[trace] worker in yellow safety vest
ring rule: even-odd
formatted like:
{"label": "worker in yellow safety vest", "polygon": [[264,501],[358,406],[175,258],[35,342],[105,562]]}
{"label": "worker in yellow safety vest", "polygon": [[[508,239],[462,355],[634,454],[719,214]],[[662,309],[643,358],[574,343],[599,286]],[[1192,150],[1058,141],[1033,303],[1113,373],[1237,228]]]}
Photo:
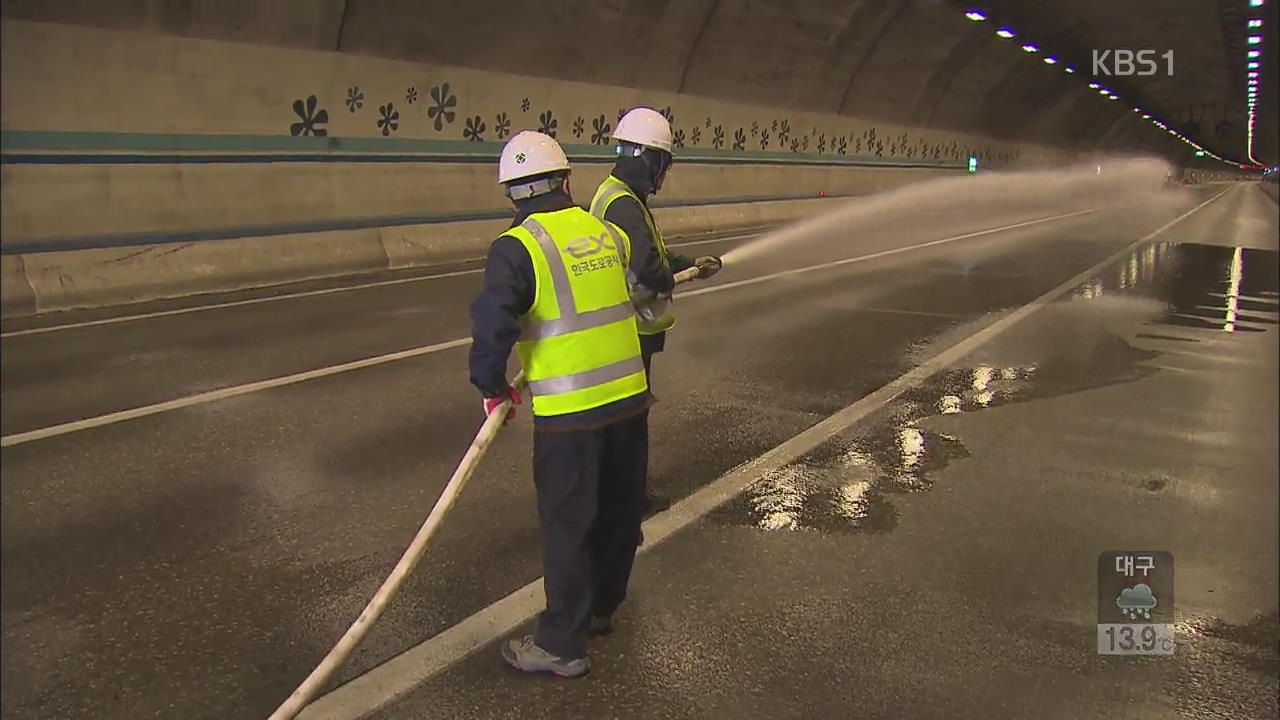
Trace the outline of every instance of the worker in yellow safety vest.
{"label": "worker in yellow safety vest", "polygon": [[[612,172],[599,187],[590,206],[593,215],[622,229],[632,241],[628,279],[637,298],[647,298],[637,304],[637,321],[645,373],[652,387],[652,356],[664,349],[666,332],[676,324],[673,303],[674,274],[696,266],[699,280],[709,278],[721,269],[723,263],[717,256],[704,256],[693,259],[670,252],[648,206],[648,198],[659,190],[673,161],[673,138],[669,120],[657,111],[647,107],[636,107],[622,116],[612,134],[617,158]],[[651,493],[646,480],[646,510],[655,513],[671,504],[667,497]]]}
{"label": "worker in yellow safety vest", "polygon": [[625,595],[640,532],[647,461],[647,413],[651,403],[626,277],[629,240],[623,232],[574,205],[569,192],[570,164],[558,143],[548,135],[527,131],[516,134],[501,151],[498,178],[515,210],[515,221],[489,248],[481,291],[471,307],[473,341],[469,355],[470,380],[483,395],[486,415],[496,410],[506,398],[513,400],[508,422],[522,398],[506,379],[507,363],[513,347],[523,365],[534,418],[533,471],[543,543],[543,571],[546,605],[538,620],[537,633],[506,642],[500,650],[505,661],[519,670],[576,677],[588,672],[587,636],[612,630],[612,617]]}

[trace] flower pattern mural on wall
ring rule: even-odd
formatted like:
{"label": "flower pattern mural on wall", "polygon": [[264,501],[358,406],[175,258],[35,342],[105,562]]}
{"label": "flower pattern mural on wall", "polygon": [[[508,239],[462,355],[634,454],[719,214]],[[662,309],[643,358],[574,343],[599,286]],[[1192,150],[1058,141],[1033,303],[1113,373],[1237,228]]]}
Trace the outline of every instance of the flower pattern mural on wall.
{"label": "flower pattern mural on wall", "polygon": [[353,113],[362,108],[364,103],[365,96],[358,86],[354,86],[347,89],[347,97],[345,102],[350,112]]}
{"label": "flower pattern mural on wall", "polygon": [[323,127],[328,121],[328,114],[326,110],[318,107],[318,98],[314,95],[309,95],[305,101],[298,99],[293,102],[292,108],[299,121],[290,124],[290,134],[297,137],[306,136],[327,136],[327,130]]}
{"label": "flower pattern mural on wall", "polygon": [[608,143],[611,126],[607,121],[605,114],[601,114],[592,121],[593,133],[591,137],[591,143],[594,145],[603,145]]}
{"label": "flower pattern mural on wall", "polygon": [[558,125],[558,121],[554,116],[551,110],[543,111],[539,116],[539,126],[538,131],[555,139]]}
{"label": "flower pattern mural on wall", "polygon": [[441,131],[446,123],[450,124],[454,121],[455,113],[453,109],[458,103],[458,98],[450,92],[450,85],[447,81],[432,88],[430,92],[433,105],[427,109],[427,117],[434,120],[433,124],[436,131]]}
{"label": "flower pattern mural on wall", "polygon": [[486,124],[479,115],[465,119],[463,135],[467,140],[475,142],[481,142],[484,140],[483,135],[486,129]]}
{"label": "flower pattern mural on wall", "polygon": [[385,138],[398,129],[399,112],[394,109],[392,101],[379,106],[379,118],[376,124]]}
{"label": "flower pattern mural on wall", "polygon": [[[780,150],[800,154],[827,154],[885,157],[922,163],[945,162],[961,163],[971,153],[990,166],[1012,163],[1018,156],[1018,148],[963,148],[958,140],[929,138],[898,129],[885,137],[876,126],[837,135],[831,122],[806,113],[791,117],[751,117],[732,110],[730,121],[717,123],[714,110],[689,126],[676,128],[673,105],[645,105],[643,100],[634,107],[652,107],[672,124],[673,146],[680,148],[708,147],[738,151],[758,148],[764,151]],[[405,94],[401,102],[412,105],[422,100],[429,131],[444,132],[457,118],[461,103],[450,82],[442,82],[428,89],[409,83],[401,85]],[[464,115],[459,135],[468,143],[507,139],[517,127],[509,113],[498,111],[485,118],[483,114]],[[318,96],[311,94],[293,102],[295,121],[290,124],[291,136],[325,136],[330,134],[328,111],[321,107]],[[567,114],[573,138],[596,145],[609,145],[612,126],[606,114],[594,109]],[[407,128],[400,127],[401,114],[391,101],[377,107],[376,128],[384,138],[402,131],[421,138],[422,131],[411,113]],[[337,92],[345,92],[344,105],[352,115],[363,108],[367,95],[360,84],[341,85]],[[537,114],[536,130],[557,138],[560,120],[550,107]],[[539,98],[526,96],[517,101],[521,111],[530,112]],[[621,118],[633,105],[619,107],[617,114]]]}

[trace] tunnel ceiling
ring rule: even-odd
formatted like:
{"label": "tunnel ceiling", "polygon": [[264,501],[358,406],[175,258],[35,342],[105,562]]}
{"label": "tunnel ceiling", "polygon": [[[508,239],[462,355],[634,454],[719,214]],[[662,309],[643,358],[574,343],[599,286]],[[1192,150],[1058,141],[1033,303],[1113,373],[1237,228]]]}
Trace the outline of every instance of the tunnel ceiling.
{"label": "tunnel ceiling", "polygon": [[[1077,68],[1093,71],[1092,51],[1111,49],[1154,49],[1159,69],[1151,76],[1105,76],[1094,78],[1119,93],[1131,106],[1137,104],[1219,154],[1246,162],[1246,95],[1247,50],[1261,50],[1262,90],[1255,127],[1254,157],[1269,166],[1277,163],[1276,67],[1277,43],[1275,0],[1265,0],[1261,7],[1252,7],[1249,0],[978,0],[971,3],[947,2],[960,13],[975,6],[988,14],[987,25],[1007,25],[1023,37],[1074,63]],[[1259,34],[1265,39],[1260,45],[1247,45],[1248,34]],[[1263,19],[1262,29],[1246,28],[1250,17]],[[1161,56],[1172,51],[1173,74]]]}
{"label": "tunnel ceiling", "polygon": [[[448,0],[105,0],[0,0],[3,17],[170,33],[178,35],[347,52],[539,76],[687,93],[784,108],[852,115],[891,122],[1092,150],[1143,150],[1189,160],[1191,150],[1132,113],[1136,104],[1226,158],[1246,160],[1245,20],[1264,12],[1262,84],[1254,157],[1267,164],[1276,164],[1276,7],[1280,0],[1267,0],[1259,12],[1246,0],[985,0],[970,3],[946,0],[569,0],[462,2]],[[1163,56],[1155,76],[1098,78],[1121,97],[1112,103],[1087,88],[1094,49],[1173,51],[1173,75],[1169,77]],[[1070,76],[1019,49],[1028,40],[1083,71]],[[994,32],[1002,24],[1017,30],[1017,38],[1001,41]],[[969,22],[963,14],[973,8],[989,14],[987,22]]]}

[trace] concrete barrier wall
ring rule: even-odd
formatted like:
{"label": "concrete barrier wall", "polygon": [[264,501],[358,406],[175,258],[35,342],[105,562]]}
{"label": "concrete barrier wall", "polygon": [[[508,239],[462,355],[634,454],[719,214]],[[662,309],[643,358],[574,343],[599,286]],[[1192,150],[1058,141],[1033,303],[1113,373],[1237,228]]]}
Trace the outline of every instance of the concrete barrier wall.
{"label": "concrete barrier wall", "polygon": [[[67,241],[98,240],[111,245],[132,234],[194,239],[193,234],[217,237],[285,232],[307,228],[334,229],[346,222],[367,225],[450,221],[478,215],[506,214],[510,208],[495,181],[495,169],[485,156],[486,163],[430,162],[299,162],[151,164],[4,164],[1,191],[5,211],[1,220],[3,247],[27,249],[54,248]],[[686,163],[676,166],[655,202],[660,205],[718,202],[758,198],[858,194],[896,185],[929,167],[860,167],[845,165],[764,165],[743,161],[732,164]],[[586,204],[611,167],[605,160],[578,161],[571,182],[579,201]]]}
{"label": "concrete barrier wall", "polygon": [[667,223],[759,223],[744,201],[869,193],[941,173],[961,172],[970,154],[984,167],[1051,166],[1072,156],[1057,148],[709,98],[326,52],[5,19],[1,27],[0,140],[3,207],[0,223],[6,303],[42,311],[426,263],[478,252],[500,227],[508,208],[495,183],[495,160],[503,141],[521,128],[547,131],[564,143],[575,165],[574,188],[584,204],[609,168],[609,132],[621,112],[640,103],[660,108],[676,131],[678,163],[657,202]]}
{"label": "concrete barrier wall", "polygon": [[[481,258],[490,242],[510,225],[508,218],[286,234],[257,237],[0,255],[3,315],[9,317],[80,308],[124,304],[180,296],[244,289],[306,280],[420,266],[426,263]],[[821,212],[842,198],[832,197],[657,208],[654,214],[668,236],[674,240],[738,229],[776,226]],[[878,191],[948,172],[922,169],[903,172],[888,172],[864,184],[868,191]]]}

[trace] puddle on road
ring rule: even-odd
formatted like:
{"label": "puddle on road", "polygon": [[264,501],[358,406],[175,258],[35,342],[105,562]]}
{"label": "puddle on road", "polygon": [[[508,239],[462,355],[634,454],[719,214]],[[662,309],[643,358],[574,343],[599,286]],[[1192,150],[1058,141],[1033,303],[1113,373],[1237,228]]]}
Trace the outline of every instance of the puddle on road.
{"label": "puddle on road", "polygon": [[[981,365],[942,372],[897,398],[867,425],[855,428],[761,479],[712,515],[713,522],[757,528],[764,531],[885,532],[897,527],[899,517],[891,499],[895,493],[932,490],[935,475],[950,462],[970,455],[958,438],[919,427],[920,420],[936,415],[952,415],[1134,381],[1161,371],[1142,363],[1160,356],[1158,351],[1135,348],[1119,336],[1103,332],[1090,346],[1071,353],[1051,353],[1045,361],[1005,366]],[[1086,301],[1117,293],[1162,301],[1165,308],[1145,323],[1153,329],[1137,337],[1197,342],[1196,338],[1162,333],[1157,326],[1192,327],[1231,333],[1263,331],[1277,324],[1279,269],[1277,252],[1201,245],[1154,243],[1135,250],[1131,255],[1074,290],[1068,301]]]}
{"label": "puddle on road", "polygon": [[1125,259],[1076,288],[1072,294],[1072,300],[1092,300],[1111,294],[1152,298],[1165,303],[1164,312],[1148,321],[1149,325],[1212,330],[1229,333],[1260,332],[1277,325],[1277,312],[1280,308],[1277,292],[1280,288],[1280,254],[1275,251],[1188,243],[1154,243],[1135,250]]}

